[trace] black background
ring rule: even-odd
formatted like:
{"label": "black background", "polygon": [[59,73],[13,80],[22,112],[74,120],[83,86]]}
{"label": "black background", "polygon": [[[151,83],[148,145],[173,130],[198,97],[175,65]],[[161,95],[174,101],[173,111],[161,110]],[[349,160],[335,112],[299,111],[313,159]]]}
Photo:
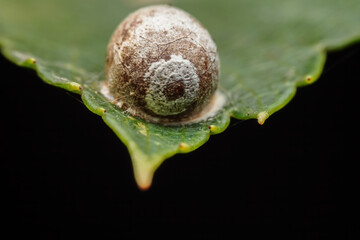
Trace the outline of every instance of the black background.
{"label": "black background", "polygon": [[15,237],[21,235],[29,237],[34,236],[56,239],[100,235],[101,239],[162,236],[172,239],[176,237],[217,238],[222,239],[231,234],[236,239],[263,239],[284,237],[288,239],[358,239],[359,222],[357,193],[359,189],[359,153],[359,91],[356,85],[360,80],[360,44],[329,54],[323,76],[313,85],[299,89],[295,97],[288,105],[268,119],[262,127],[255,120],[241,121],[232,120],[230,127],[223,133],[212,137],[204,146],[189,154],[180,154],[165,161],[156,172],[152,187],[146,192],[139,191],[134,180],[130,158],[126,148],[100,118],[85,108],[78,96],[46,84],[37,77],[34,71],[17,67],[1,56],[0,60],[1,80],[1,199],[5,200],[1,206],[2,229]]}

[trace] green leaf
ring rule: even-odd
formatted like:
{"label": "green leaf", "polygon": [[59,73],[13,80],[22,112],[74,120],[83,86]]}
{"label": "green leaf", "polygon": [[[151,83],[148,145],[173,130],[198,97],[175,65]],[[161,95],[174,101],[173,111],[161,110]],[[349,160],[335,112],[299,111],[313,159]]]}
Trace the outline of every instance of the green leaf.
{"label": "green leaf", "polygon": [[60,0],[49,1],[45,0],[0,0],[0,43],[4,56],[21,66],[35,69],[41,78],[48,83],[80,94],[86,106],[93,112],[101,116],[106,123],[118,136],[128,148],[133,162],[135,177],[140,187],[145,189],[150,186],[154,172],[163,161],[175,154],[192,151],[207,141],[210,135],[224,131],[229,124],[230,116],[240,119],[257,119],[261,125],[272,114],[287,104],[295,94],[297,87],[307,85],[315,81],[321,74],[326,56],[326,51],[340,48],[360,40],[360,2],[356,0],[339,1],[335,0],[264,0],[260,1],[246,0],[239,1],[227,0],[195,0],[171,1],[174,5],[184,9],[200,20],[208,29],[218,46],[221,62],[221,90],[227,95],[227,104],[216,116],[200,123],[182,126],[165,126],[146,122],[134,117],[108,101],[100,92],[100,83],[104,81],[103,71],[106,46],[112,33],[120,22],[132,11],[142,6],[150,4],[150,1]]}

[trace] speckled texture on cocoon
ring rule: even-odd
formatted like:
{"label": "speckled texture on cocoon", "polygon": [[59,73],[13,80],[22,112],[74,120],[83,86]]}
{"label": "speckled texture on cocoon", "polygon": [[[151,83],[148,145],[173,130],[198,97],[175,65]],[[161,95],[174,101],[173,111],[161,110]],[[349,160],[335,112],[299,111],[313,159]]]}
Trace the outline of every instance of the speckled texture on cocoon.
{"label": "speckled texture on cocoon", "polygon": [[121,101],[123,110],[130,109],[132,113],[146,119],[162,119],[169,122],[189,118],[195,113],[199,112],[207,103],[217,88],[219,76],[219,59],[216,46],[208,32],[197,20],[187,13],[177,8],[165,5],[160,5],[142,8],[131,14],[119,25],[112,37],[108,46],[105,71],[110,94],[117,100]]}

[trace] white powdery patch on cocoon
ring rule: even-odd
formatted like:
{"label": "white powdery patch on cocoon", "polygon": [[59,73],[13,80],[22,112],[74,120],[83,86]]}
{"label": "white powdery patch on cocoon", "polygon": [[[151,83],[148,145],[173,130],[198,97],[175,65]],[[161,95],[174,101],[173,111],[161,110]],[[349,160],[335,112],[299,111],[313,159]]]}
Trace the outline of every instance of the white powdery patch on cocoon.
{"label": "white powdery patch on cocoon", "polygon": [[[147,15],[143,15],[143,21],[136,30],[136,36],[146,36],[147,32],[151,29],[156,32],[162,32],[167,31],[168,33],[169,41],[175,40],[180,37],[184,37],[184,32],[178,32],[179,28],[191,35],[190,37],[199,42],[209,42],[207,39],[209,34],[206,29],[202,28],[196,20],[191,16],[187,13],[180,9],[164,5],[162,6],[151,6],[146,8],[150,10],[154,10],[161,11],[161,14]],[[158,44],[162,43],[159,38]],[[156,38],[156,36],[153,37]]]}
{"label": "white powdery patch on cocoon", "polygon": [[[145,75],[144,79],[150,86],[145,98],[147,104],[147,108],[160,115],[175,115],[186,111],[188,106],[194,103],[197,99],[199,91],[199,78],[196,72],[195,66],[188,60],[176,55],[171,55],[171,59],[167,61],[163,59],[157,62],[155,62],[150,66],[149,70]],[[172,91],[168,89],[175,85],[180,86],[183,90],[183,95],[175,99],[171,99],[167,96],[166,91]]]}
{"label": "white powdery patch on cocoon", "polygon": [[[201,47],[208,52],[211,62],[217,61],[216,56],[217,49],[215,44],[211,39],[209,32],[195,19],[191,15],[180,9],[165,5],[161,5],[159,6],[153,6],[145,7],[129,16],[133,17],[137,16],[137,26],[134,32],[129,32],[129,41],[122,42],[120,49],[114,48],[114,51],[118,52],[122,52],[124,48],[135,44],[141,47],[137,53],[138,58],[146,58],[149,56],[155,57],[160,52],[153,51],[158,48],[173,43],[182,39],[186,39]],[[152,10],[160,11],[155,14],[145,14],[138,16],[139,11],[144,12],[151,12]],[[149,34],[149,32],[160,33],[166,33],[166,35],[159,36],[158,34]]]}

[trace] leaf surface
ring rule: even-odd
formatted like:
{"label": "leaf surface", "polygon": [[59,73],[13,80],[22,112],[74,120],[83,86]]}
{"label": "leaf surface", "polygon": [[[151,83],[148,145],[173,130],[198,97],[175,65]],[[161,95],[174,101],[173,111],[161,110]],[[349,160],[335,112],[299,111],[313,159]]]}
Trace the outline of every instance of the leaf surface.
{"label": "leaf surface", "polygon": [[118,136],[128,148],[133,162],[135,177],[140,187],[145,189],[150,186],[154,172],[164,160],[175,154],[192,151],[206,142],[211,134],[219,133],[225,130],[232,116],[238,119],[257,119],[261,125],[272,114],[287,104],[295,94],[297,87],[307,85],[318,79],[324,66],[327,50],[342,48],[360,39],[360,2],[356,0],[339,1],[335,0],[264,0],[260,1],[244,0],[240,1],[226,0],[178,0],[170,3],[187,11],[197,18],[210,32],[218,47],[221,61],[221,72],[220,89],[227,95],[227,104],[216,116],[199,123],[182,126],[165,126],[146,122],[132,116],[107,100],[100,92],[101,83],[105,80],[103,71],[106,47],[112,33],[120,22],[131,12],[142,6],[150,4],[150,1],[80,0],[15,0],[0,0],[0,43],[3,54],[18,65],[35,69],[41,78],[48,83],[80,94],[86,106],[93,112],[101,116],[106,123]]}

